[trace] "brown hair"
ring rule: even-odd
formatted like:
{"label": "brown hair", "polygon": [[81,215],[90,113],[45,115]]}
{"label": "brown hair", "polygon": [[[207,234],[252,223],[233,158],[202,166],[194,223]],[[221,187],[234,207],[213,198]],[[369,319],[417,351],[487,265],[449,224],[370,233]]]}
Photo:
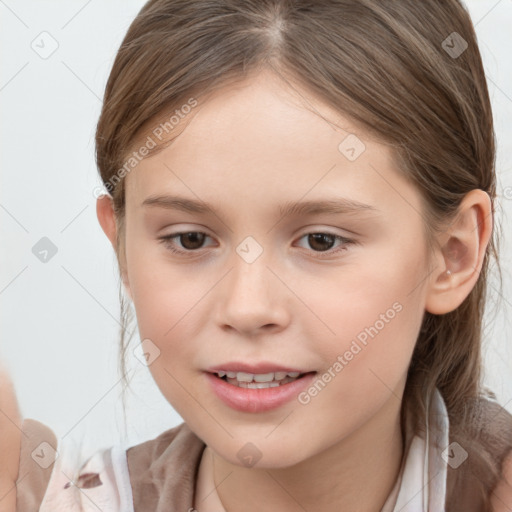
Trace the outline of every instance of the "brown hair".
{"label": "brown hair", "polygon": [[[464,196],[475,188],[488,192],[495,212],[496,181],[493,119],[485,76],[474,28],[467,10],[458,0],[314,0],[152,0],[145,4],[131,25],[119,49],[105,91],[104,102],[96,133],[97,163],[103,183],[111,193],[119,226],[117,257],[122,270],[124,203],[124,179],[111,186],[135,141],[154,120],[184,104],[196,92],[198,98],[233,81],[244,79],[252,72],[268,67],[285,79],[309,91],[393,147],[398,169],[417,186],[424,203],[425,229],[429,243],[453,219]],[[500,271],[495,228],[476,285],[458,309],[444,315],[425,314],[409,370],[402,409],[407,406],[414,410],[418,432],[425,421],[426,399],[437,386],[445,400],[450,420],[450,436],[466,448],[476,465],[470,467],[482,506],[489,507],[488,495],[498,478],[504,445],[491,457],[489,446],[469,422],[483,397],[496,397],[482,386],[481,338],[490,257],[494,258]],[[124,323],[121,332],[121,373],[125,375],[126,328],[133,316],[124,300],[120,284],[121,315]],[[455,38],[468,44],[459,56],[449,52]],[[449,477],[456,490],[464,472],[449,472]]]}

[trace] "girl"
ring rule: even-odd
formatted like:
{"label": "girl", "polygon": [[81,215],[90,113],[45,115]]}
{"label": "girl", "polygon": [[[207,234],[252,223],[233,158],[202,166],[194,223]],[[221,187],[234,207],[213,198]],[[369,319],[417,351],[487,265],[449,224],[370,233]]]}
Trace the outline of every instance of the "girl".
{"label": "girl", "polygon": [[[97,216],[117,255],[123,286],[134,306],[144,358],[160,390],[184,420],[182,424],[125,451],[117,447],[99,451],[86,461],[52,455],[60,446],[48,426],[25,419],[22,437],[11,427],[3,438],[20,455],[17,469],[10,455],[3,482],[16,475],[17,510],[54,510],[252,512],[257,510],[310,511],[512,511],[512,418],[481,384],[481,334],[489,261],[496,253],[493,219],[496,198],[495,153],[491,106],[471,17],[459,1],[291,0],[151,0],[141,9],[121,45],[108,81],[96,136],[98,170],[109,194],[97,199]],[[5,392],[14,424],[21,425],[10,393]],[[123,299],[121,312],[127,324],[130,313]],[[121,338],[122,358],[127,347],[126,328]]]}

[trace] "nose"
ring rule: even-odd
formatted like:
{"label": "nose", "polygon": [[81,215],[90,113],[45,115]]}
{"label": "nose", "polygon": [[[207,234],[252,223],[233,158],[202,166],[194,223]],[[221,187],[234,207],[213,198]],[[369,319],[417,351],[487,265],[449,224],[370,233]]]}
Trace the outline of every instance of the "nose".
{"label": "nose", "polygon": [[289,321],[291,311],[287,307],[291,293],[282,280],[278,276],[276,270],[266,256],[265,252],[254,261],[250,263],[236,253],[231,261],[233,265],[218,291],[217,307],[218,321],[221,328],[235,330],[242,334],[249,336],[254,336],[261,332],[277,332],[285,328]]}

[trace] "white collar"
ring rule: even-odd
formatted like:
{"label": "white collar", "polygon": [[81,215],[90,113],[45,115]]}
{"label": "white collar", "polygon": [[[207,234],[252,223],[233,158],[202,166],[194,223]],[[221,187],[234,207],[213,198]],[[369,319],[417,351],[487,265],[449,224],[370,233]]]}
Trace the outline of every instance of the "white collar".
{"label": "white collar", "polygon": [[416,434],[411,442],[404,468],[398,497],[393,512],[445,512],[447,472],[447,462],[450,457],[450,449],[452,456],[459,456],[460,454],[452,452],[458,448],[449,446],[449,420],[445,403],[438,389],[435,389],[427,410],[426,427],[426,438]]}

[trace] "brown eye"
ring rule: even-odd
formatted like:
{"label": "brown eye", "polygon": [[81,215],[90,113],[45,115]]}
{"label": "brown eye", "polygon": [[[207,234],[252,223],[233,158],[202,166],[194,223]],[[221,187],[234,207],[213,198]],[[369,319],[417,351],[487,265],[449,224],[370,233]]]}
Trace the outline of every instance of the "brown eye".
{"label": "brown eye", "polygon": [[[198,250],[202,248],[205,238],[211,238],[203,232],[180,232],[174,234],[168,235],[160,238],[160,241],[172,252],[178,254],[190,254],[194,252],[199,252]],[[180,240],[178,245],[175,240]]]}
{"label": "brown eye", "polygon": [[205,237],[205,233],[195,232],[189,232],[187,233],[182,233],[178,235],[180,241],[185,249],[194,250],[200,248],[203,242]]}
{"label": "brown eye", "polygon": [[[331,233],[317,232],[313,233],[308,233],[302,236],[301,239],[307,239],[307,244],[312,251],[317,254],[317,258],[329,257],[337,254],[343,251],[346,251],[350,245],[356,244],[356,240],[349,239],[340,235],[336,235]],[[337,241],[340,243],[337,248],[332,249]]]}
{"label": "brown eye", "polygon": [[313,249],[320,251],[325,251],[331,249],[335,241],[336,237],[333,235],[325,233],[314,233],[308,235],[308,242]]}

